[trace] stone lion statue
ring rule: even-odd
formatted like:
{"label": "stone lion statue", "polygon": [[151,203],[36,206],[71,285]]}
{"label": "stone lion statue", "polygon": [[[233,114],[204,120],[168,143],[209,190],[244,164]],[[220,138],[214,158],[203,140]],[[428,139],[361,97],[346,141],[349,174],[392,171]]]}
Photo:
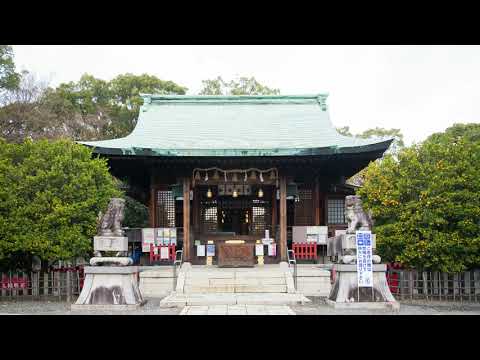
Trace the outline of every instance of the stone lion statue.
{"label": "stone lion statue", "polygon": [[346,233],[349,234],[354,234],[358,230],[362,230],[367,231],[372,229],[373,223],[372,217],[370,213],[365,212],[363,208],[362,203],[360,196],[355,195],[351,195],[345,197],[345,214],[348,225]]}
{"label": "stone lion statue", "polygon": [[124,232],[121,228],[122,222],[124,218],[125,200],[121,198],[112,198],[109,203],[107,210],[105,214],[99,213],[99,224],[97,229],[99,236],[123,236]]}

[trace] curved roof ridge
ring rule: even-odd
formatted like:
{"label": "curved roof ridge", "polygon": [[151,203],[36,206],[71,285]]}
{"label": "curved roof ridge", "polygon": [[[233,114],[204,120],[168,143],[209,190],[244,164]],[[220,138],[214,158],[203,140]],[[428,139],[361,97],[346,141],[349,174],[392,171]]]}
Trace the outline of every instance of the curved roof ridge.
{"label": "curved roof ridge", "polygon": [[211,156],[272,156],[288,156],[348,152],[365,152],[388,148],[389,141],[385,139],[362,139],[343,136],[337,132],[330,119],[326,102],[327,93],[312,95],[243,95],[239,96],[181,95],[158,95],[142,94],[144,101],[135,127],[131,133],[121,138],[97,141],[83,141],[79,143],[97,148],[99,152],[104,151],[130,151],[130,149],[149,149],[151,156]]}

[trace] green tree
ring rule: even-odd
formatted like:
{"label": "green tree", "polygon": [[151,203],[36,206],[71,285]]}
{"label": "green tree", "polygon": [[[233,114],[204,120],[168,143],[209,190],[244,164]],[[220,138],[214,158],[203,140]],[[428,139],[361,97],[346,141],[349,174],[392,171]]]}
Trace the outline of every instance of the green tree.
{"label": "green tree", "polygon": [[336,128],[337,132],[345,136],[356,137],[365,139],[374,137],[379,138],[393,138],[392,144],[388,150],[386,154],[395,154],[399,151],[405,147],[403,135],[400,129],[386,129],[377,127],[370,129],[368,129],[361,133],[355,135],[351,133],[349,126],[345,126]]}
{"label": "green tree", "polygon": [[20,256],[26,258],[36,255],[45,261],[64,260],[87,255],[92,249],[92,238],[96,232],[97,218],[99,211],[105,211],[111,197],[122,195],[113,177],[109,174],[106,160],[92,157],[91,149],[65,140],[50,142],[46,140],[33,142],[29,140],[19,144],[8,143],[0,138],[0,263],[8,262],[8,259]]}
{"label": "green tree", "polygon": [[21,75],[15,71],[14,57],[13,52],[11,46],[5,45],[0,45],[0,96],[4,90],[12,90],[18,87],[21,77]]}
{"label": "green tree", "polygon": [[457,124],[442,133],[434,134],[421,144],[411,146],[400,151],[397,158],[391,155],[386,156],[381,162],[372,162],[367,169],[363,186],[358,192],[362,197],[367,208],[371,209],[376,222],[374,229],[378,239],[377,246],[380,254],[387,261],[397,261],[414,268],[450,272],[462,271],[480,265],[480,181],[478,175],[480,171],[480,124]]}
{"label": "green tree", "polygon": [[143,204],[129,196],[125,196],[126,203],[125,206],[125,217],[123,222],[123,226],[131,228],[138,228],[149,227],[148,208]]}
{"label": "green tree", "polygon": [[240,77],[238,81],[232,80],[228,82],[224,81],[219,75],[216,79],[204,80],[202,82],[202,88],[199,94],[202,95],[280,95],[280,90],[278,89],[270,88],[261,84],[253,77]]}
{"label": "green tree", "polygon": [[353,137],[354,136],[351,132],[349,126],[346,126],[342,127],[336,128],[337,132],[341,134],[341,135]]}
{"label": "green tree", "polygon": [[[81,118],[72,122],[76,126],[75,139],[90,140],[113,138],[126,136],[134,129],[143,100],[139,94],[143,93],[164,94],[185,94],[187,88],[170,81],[164,81],[148,74],[136,75],[127,73],[118,76],[108,82],[94,77],[85,73],[78,82],[73,82],[60,84],[56,89],[52,89],[45,94],[44,102],[64,105],[56,108],[64,112],[65,106],[72,106],[75,112],[81,115]],[[79,131],[82,127],[90,131]]]}

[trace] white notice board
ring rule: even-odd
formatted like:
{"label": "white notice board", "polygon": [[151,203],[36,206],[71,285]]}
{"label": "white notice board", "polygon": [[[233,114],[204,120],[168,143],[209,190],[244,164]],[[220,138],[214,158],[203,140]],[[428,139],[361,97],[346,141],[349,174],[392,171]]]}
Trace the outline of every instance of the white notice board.
{"label": "white notice board", "polygon": [[256,256],[264,256],[264,245],[262,244],[256,244],[255,246],[255,250]]}
{"label": "white notice board", "polygon": [[356,231],[357,262],[358,287],[372,287],[373,285],[372,253],[372,236],[371,231]]}
{"label": "white notice board", "polygon": [[197,251],[197,256],[200,257],[204,257],[205,255],[205,245],[196,245]]}

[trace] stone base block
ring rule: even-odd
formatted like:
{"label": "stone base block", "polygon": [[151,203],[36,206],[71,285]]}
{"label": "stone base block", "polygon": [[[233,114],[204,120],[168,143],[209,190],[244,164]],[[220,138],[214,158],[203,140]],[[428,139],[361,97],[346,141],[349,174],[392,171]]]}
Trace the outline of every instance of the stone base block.
{"label": "stone base block", "polygon": [[326,303],[336,309],[347,310],[351,309],[352,310],[358,310],[362,309],[369,310],[384,310],[399,311],[401,305],[397,302],[362,302],[344,303],[336,302],[326,299]]}
{"label": "stone base block", "polygon": [[136,310],[143,305],[145,304],[143,303],[139,304],[133,305],[82,305],[72,304],[71,306],[71,310],[74,311],[86,311],[84,310],[91,311],[117,311]]}
{"label": "stone base block", "polygon": [[127,266],[133,264],[133,260],[131,258],[127,257],[94,257],[90,259],[90,265],[94,266],[98,265],[109,266]]}
{"label": "stone base block", "polygon": [[89,309],[104,309],[109,310],[114,309],[123,310],[134,309],[145,303],[138,286],[137,278],[138,268],[134,266],[130,267],[116,266],[103,266],[99,267],[96,266],[92,267],[85,267],[85,279],[83,289],[76,303],[72,306],[72,310]]}
{"label": "stone base block", "polygon": [[392,295],[386,280],[386,264],[377,264],[373,265],[373,287],[358,287],[358,283],[356,265],[348,265],[336,264],[333,268],[336,274],[336,278],[329,295],[327,303],[335,308],[354,309],[399,309],[399,304]]}

